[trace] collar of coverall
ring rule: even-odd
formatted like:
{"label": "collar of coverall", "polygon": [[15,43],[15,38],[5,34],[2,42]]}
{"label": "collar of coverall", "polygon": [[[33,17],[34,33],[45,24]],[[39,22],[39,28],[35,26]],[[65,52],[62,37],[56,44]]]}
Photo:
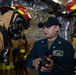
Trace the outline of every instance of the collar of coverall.
{"label": "collar of coverall", "polygon": [[[3,28],[4,26],[7,31],[10,23],[10,22],[13,12],[14,11],[9,10],[11,11],[9,11],[2,15],[3,26]],[[13,23],[18,14],[16,13],[13,19]]]}

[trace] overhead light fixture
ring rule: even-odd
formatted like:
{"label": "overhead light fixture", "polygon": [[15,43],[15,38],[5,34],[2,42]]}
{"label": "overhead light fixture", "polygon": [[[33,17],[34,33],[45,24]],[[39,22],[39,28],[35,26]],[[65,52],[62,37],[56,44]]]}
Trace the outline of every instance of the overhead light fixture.
{"label": "overhead light fixture", "polygon": [[51,0],[57,3],[59,3],[59,1],[57,0]]}

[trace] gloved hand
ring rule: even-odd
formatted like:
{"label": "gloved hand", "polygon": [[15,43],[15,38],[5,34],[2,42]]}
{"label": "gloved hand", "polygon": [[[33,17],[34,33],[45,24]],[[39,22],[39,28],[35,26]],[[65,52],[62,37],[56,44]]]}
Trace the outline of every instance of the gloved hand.
{"label": "gloved hand", "polygon": [[14,63],[14,69],[17,70],[21,69],[25,64],[27,62],[25,60],[21,60]]}

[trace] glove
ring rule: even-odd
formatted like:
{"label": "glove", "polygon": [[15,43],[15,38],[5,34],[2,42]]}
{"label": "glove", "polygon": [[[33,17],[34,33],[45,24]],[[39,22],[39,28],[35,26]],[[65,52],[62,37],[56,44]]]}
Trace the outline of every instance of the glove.
{"label": "glove", "polygon": [[14,69],[17,70],[21,69],[26,63],[26,61],[25,60],[21,60],[14,63]]}

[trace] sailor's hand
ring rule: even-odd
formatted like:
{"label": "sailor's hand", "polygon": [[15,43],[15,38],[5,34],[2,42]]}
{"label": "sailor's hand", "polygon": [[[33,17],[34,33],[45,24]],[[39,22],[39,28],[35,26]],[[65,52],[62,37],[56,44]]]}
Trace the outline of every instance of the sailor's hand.
{"label": "sailor's hand", "polygon": [[38,58],[34,60],[33,61],[32,63],[35,68],[38,69],[38,65],[39,65],[41,59],[39,58]]}
{"label": "sailor's hand", "polygon": [[51,72],[53,71],[54,63],[52,59],[48,58],[47,59],[48,62],[49,60],[50,64],[46,64],[45,67],[43,65],[40,70],[43,72],[48,72],[46,73]]}

